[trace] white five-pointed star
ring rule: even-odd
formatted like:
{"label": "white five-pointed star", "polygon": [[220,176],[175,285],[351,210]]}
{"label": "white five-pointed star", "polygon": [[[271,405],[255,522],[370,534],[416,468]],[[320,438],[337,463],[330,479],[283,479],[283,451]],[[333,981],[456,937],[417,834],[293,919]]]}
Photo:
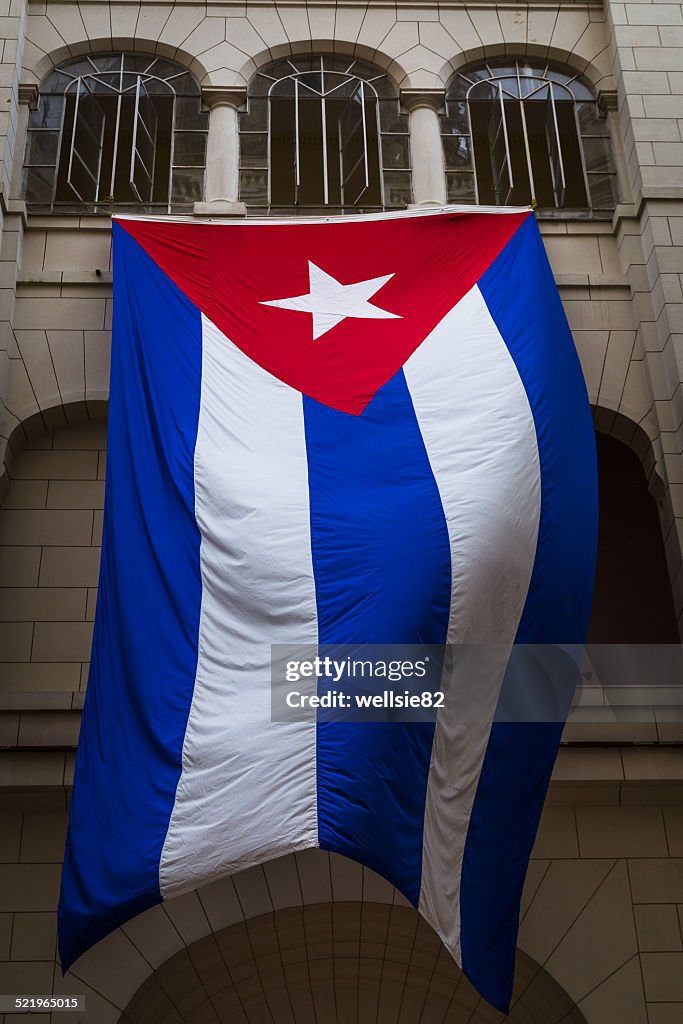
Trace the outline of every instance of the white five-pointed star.
{"label": "white five-pointed star", "polygon": [[389,312],[367,301],[385,284],[395,275],[391,274],[347,285],[342,284],[308,260],[309,274],[309,293],[289,298],[261,302],[260,304],[311,313],[313,320],[313,340],[317,339],[347,318],[402,318],[397,314]]}

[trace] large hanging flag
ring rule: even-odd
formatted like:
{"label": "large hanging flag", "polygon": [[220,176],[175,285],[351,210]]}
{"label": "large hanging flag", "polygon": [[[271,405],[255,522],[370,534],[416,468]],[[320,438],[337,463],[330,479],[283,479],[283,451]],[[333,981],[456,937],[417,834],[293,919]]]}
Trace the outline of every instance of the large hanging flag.
{"label": "large hanging flag", "polygon": [[65,968],[115,927],[162,900],[275,857],[316,846],[354,858],[386,877],[426,916],[480,992],[499,1009],[509,1005],[522,884],[562,726],[497,720],[505,663],[474,674],[467,696],[476,710],[474,725],[446,710],[423,722],[273,721],[271,715],[271,644],[491,644],[582,643],[587,629],[596,541],[596,467],[590,413],[581,370],[533,215],[527,210],[454,208],[438,211],[293,222],[206,222],[121,218],[114,223],[114,328],[104,533],[92,663],[80,741],[59,912],[60,952]]}

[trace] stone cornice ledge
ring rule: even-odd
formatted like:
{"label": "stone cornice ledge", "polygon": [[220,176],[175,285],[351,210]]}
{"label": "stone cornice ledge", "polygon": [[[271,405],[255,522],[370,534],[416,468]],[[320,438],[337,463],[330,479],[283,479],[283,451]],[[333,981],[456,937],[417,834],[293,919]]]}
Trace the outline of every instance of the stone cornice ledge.
{"label": "stone cornice ledge", "polygon": [[[652,746],[643,747],[629,746],[602,747],[598,746],[564,747],[560,749],[546,803],[558,805],[587,805],[652,804],[683,805],[683,746]],[[66,806],[73,781],[74,750],[48,750],[20,752],[0,752],[0,809]]]}
{"label": "stone cornice ledge", "polygon": [[40,271],[24,271],[18,277],[17,281],[18,285],[73,284],[90,284],[99,286],[112,284],[113,279],[112,270],[82,270],[74,271],[62,270]]}
{"label": "stone cornice ledge", "polygon": [[[575,9],[593,8],[603,10],[605,5],[599,0],[533,0],[499,0],[495,2],[491,0],[277,0],[277,5],[283,7],[361,7],[430,9],[441,8],[451,9],[462,8],[495,8],[501,6],[556,10],[560,7]],[[244,3],[237,0],[228,0],[227,4],[219,0],[204,0],[208,9],[214,6],[244,8]],[[276,6],[274,0],[249,0],[249,6],[265,8]],[[177,7],[181,4],[194,5],[191,0],[176,0]],[[109,0],[87,0],[91,3],[107,3]],[[140,2],[157,2],[157,0],[140,0]],[[120,0],[120,2],[130,2],[130,0]],[[110,1],[115,4],[117,0]]]}
{"label": "stone cornice ledge", "polygon": [[556,273],[554,276],[557,286],[565,288],[580,287],[592,287],[629,288],[629,281],[627,277],[623,275],[581,274],[564,274]]}
{"label": "stone cornice ledge", "polygon": [[[278,7],[365,7],[394,9],[404,7],[416,9],[457,9],[461,8],[486,9],[495,9],[499,7],[546,9],[556,11],[560,6],[572,10],[589,9],[604,10],[603,0],[523,0],[476,0],[472,3],[465,0],[278,0]],[[59,0],[36,0],[30,5],[30,14],[38,16],[44,14],[46,7],[59,3],[66,7],[76,7],[78,0],[67,0],[66,4]],[[233,8],[244,11],[245,5],[244,0],[204,0],[204,6],[210,11],[212,7]],[[143,6],[158,4],[158,0],[87,0],[87,4],[113,5],[139,3]],[[270,8],[275,6],[274,0],[249,0],[249,7]],[[198,6],[194,0],[175,0],[174,6]]]}

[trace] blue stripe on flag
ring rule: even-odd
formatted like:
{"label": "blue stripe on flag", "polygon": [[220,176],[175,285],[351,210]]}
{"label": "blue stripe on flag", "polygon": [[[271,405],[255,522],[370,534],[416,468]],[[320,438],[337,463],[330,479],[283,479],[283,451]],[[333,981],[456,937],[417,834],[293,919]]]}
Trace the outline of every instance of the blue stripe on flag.
{"label": "blue stripe on flag", "polygon": [[[479,289],[520,373],[533,414],[539,450],[542,495],[538,543],[530,587],[516,638],[518,644],[583,644],[588,628],[597,537],[597,499],[595,443],[585,384],[572,339],[535,220],[530,216],[479,281]],[[491,731],[471,816],[464,855],[461,884],[461,935],[463,970],[490,1003],[505,1012],[511,999],[520,893],[562,730],[562,725],[495,722]],[[501,851],[505,851],[505,869],[501,871]],[[572,695],[564,692],[565,706]]]}
{"label": "blue stripe on flag", "polygon": [[[318,612],[320,644],[445,644],[449,612],[451,581],[449,541],[444,513],[402,370],[381,389],[359,418],[303,398],[309,470],[312,550]],[[390,880],[414,905],[418,904],[421,876],[424,811],[434,723],[319,721],[317,731],[318,817],[320,847],[358,860]]]}
{"label": "blue stripe on flag", "polygon": [[160,901],[159,862],[180,775],[183,741],[194,687],[201,598],[200,539],[194,516],[193,461],[200,405],[202,334],[200,313],[119,225],[114,224],[114,318],[103,549],[92,661],[79,748],[59,911],[59,943],[63,970],[113,928]]}

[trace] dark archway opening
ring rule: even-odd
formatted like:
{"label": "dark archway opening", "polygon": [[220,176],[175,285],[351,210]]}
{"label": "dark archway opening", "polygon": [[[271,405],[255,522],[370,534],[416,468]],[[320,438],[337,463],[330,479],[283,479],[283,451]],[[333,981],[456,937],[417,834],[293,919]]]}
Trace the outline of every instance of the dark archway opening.
{"label": "dark archway opening", "polygon": [[589,643],[679,643],[679,637],[657,505],[649,490],[644,470],[636,454],[624,444],[610,436],[596,432],[599,474],[599,495],[600,513],[597,563],[592,612],[588,639]]}
{"label": "dark archway opening", "polygon": [[[503,1017],[478,995],[428,924],[410,907],[370,902],[347,901],[288,907],[225,927],[191,943],[158,966],[129,1002],[118,1024],[148,1024],[204,1022],[208,1024],[303,1024],[308,1021],[365,1024],[370,1021],[412,1024],[503,1024]],[[514,998],[506,1024],[586,1024],[585,1018],[561,985],[530,956],[518,949]]]}

